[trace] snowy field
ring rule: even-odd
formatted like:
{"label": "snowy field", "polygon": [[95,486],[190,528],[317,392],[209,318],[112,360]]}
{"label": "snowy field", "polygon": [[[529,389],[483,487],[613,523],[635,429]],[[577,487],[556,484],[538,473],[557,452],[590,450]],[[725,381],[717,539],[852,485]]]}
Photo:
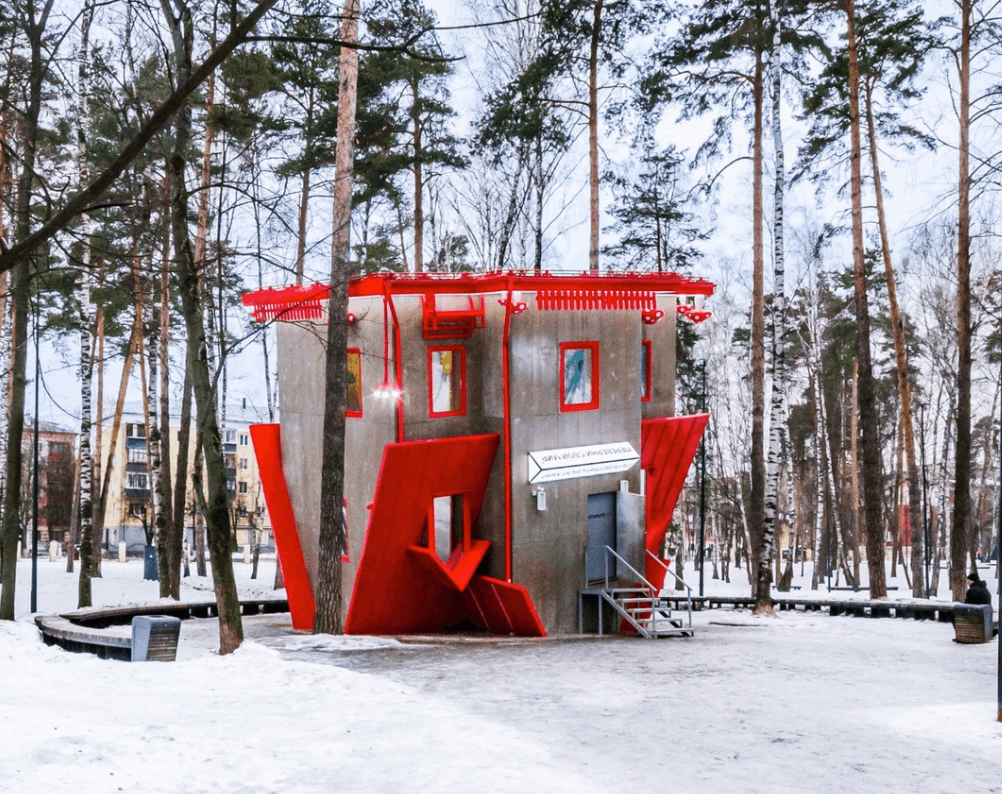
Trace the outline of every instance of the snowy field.
{"label": "snowy field", "polygon": [[[214,621],[185,621],[177,664],[126,664],[44,647],[27,612],[29,565],[19,566],[17,623],[0,624],[0,792],[243,792],[575,792],[875,792],[1002,792],[1002,724],[995,721],[997,644],[958,646],[949,625],[907,620],[877,620],[782,612],[774,619],[754,618],[747,612],[713,610],[696,614],[697,637],[650,642],[632,638],[404,643],[387,639],[315,637],[291,631],[287,616],[261,616],[245,621],[248,642],[231,657],[216,656]],[[142,563],[104,562],[105,577],[93,584],[100,605],[156,601],[157,584],[141,581]],[[74,608],[76,577],[64,573],[64,562],[39,562],[39,608],[46,614]],[[270,595],[274,561],[264,561],[257,582],[249,580],[250,566],[234,565],[242,595]],[[210,581],[185,579],[185,598],[212,598]],[[747,583],[725,584],[706,577],[706,592],[748,594]],[[981,572],[995,591],[992,571]]]}

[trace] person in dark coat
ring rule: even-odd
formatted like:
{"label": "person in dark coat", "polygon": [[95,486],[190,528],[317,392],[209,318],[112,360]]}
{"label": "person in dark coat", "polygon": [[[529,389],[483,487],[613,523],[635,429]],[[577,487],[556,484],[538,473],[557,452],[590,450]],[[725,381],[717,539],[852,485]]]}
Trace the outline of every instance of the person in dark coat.
{"label": "person in dark coat", "polygon": [[992,605],[992,599],[991,594],[985,582],[979,578],[976,572],[968,574],[969,587],[965,599],[965,604],[986,605]]}

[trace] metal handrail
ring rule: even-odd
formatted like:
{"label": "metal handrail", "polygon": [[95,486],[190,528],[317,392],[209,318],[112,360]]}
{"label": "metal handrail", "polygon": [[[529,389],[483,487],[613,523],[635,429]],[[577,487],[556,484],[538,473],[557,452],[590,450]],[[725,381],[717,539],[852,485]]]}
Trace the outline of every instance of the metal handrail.
{"label": "metal handrail", "polygon": [[[605,580],[605,590],[609,590],[609,554],[613,555],[620,562],[646,587],[651,599],[651,630],[657,632],[657,609],[654,601],[660,601],[660,591],[640,573],[626,560],[608,545],[604,547],[606,551],[605,564],[606,571]],[[688,626],[692,627],[692,612],[691,599],[688,599]],[[650,554],[649,550],[645,551]]]}
{"label": "metal handrail", "polygon": [[682,584],[686,591],[687,608],[688,612],[689,623],[690,627],[692,623],[692,588],[680,577],[665,564],[664,561],[655,555],[648,549],[646,549],[646,554],[656,561],[665,571],[673,576],[676,581]]}
{"label": "metal handrail", "polygon": [[609,554],[611,554],[635,575],[649,589],[654,593],[657,589],[642,575],[628,563],[625,559],[608,545],[604,547],[607,553],[605,560],[605,588],[609,589]]}

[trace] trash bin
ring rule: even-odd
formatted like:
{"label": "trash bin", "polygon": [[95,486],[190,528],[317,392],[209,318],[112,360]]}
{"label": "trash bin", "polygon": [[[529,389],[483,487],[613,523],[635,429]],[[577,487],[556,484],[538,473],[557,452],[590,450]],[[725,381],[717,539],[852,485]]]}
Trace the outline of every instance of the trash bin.
{"label": "trash bin", "polygon": [[175,661],[181,621],[178,617],[156,615],[134,617],[132,623],[132,634],[131,661]]}

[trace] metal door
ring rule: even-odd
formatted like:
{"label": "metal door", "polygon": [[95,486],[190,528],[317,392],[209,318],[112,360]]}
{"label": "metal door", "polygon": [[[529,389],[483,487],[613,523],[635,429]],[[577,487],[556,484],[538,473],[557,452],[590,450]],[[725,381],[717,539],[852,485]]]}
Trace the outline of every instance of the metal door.
{"label": "metal door", "polygon": [[591,582],[605,578],[608,564],[608,574],[611,579],[616,576],[616,559],[605,550],[606,545],[616,550],[616,492],[588,494],[587,510],[588,524],[588,539],[586,569],[586,579]]}

